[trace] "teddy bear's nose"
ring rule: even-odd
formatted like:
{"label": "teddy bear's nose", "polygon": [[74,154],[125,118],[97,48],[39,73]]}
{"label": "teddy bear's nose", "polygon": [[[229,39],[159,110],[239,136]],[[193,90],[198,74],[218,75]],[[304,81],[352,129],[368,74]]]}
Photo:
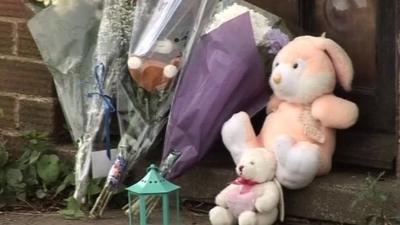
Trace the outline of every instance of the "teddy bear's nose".
{"label": "teddy bear's nose", "polygon": [[245,166],[239,166],[239,168],[238,168],[241,173],[242,171],[244,167]]}
{"label": "teddy bear's nose", "polygon": [[275,84],[280,84],[282,80],[282,78],[281,74],[277,74],[273,76],[273,80]]}

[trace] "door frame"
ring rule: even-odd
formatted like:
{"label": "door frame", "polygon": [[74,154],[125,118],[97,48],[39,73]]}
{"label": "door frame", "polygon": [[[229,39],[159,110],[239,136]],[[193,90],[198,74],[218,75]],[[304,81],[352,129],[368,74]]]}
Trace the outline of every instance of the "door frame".
{"label": "door frame", "polygon": [[[376,38],[377,60],[377,72],[380,76],[377,80],[376,88],[359,88],[355,87],[353,92],[346,94],[338,89],[337,95],[343,95],[352,100],[356,99],[363,108],[373,108],[364,113],[364,119],[361,125],[349,130],[339,132],[338,139],[338,147],[334,158],[336,162],[347,163],[369,167],[381,168],[396,171],[400,177],[400,155],[399,138],[400,128],[399,123],[400,119],[400,97],[399,68],[400,20],[400,0],[389,0],[381,1],[377,0],[377,34]],[[304,0],[298,0],[299,17],[298,23],[304,30],[309,32],[313,30],[313,22],[312,13],[315,8],[314,1]],[[393,107],[378,107],[382,105],[393,105]]]}
{"label": "door frame", "polygon": [[[396,105],[397,111],[396,125],[397,127],[397,135],[398,143],[400,143],[400,139],[399,140],[400,134],[400,0],[395,0],[395,32],[396,48],[395,46],[396,55],[395,59],[396,65],[395,63],[396,78],[397,90],[396,88],[397,93],[396,98],[397,96],[397,107]],[[396,164],[396,174],[399,179],[400,177],[400,144],[398,146],[398,150]]]}

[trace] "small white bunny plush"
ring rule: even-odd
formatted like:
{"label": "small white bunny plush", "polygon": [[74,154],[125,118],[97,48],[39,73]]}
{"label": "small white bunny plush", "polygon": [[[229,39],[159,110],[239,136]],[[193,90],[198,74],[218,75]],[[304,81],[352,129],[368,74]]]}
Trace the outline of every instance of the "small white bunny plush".
{"label": "small white bunny plush", "polygon": [[[237,220],[239,225],[268,225],[272,224],[276,221],[278,214],[278,210],[279,202],[283,207],[283,196],[280,184],[274,180],[277,166],[275,157],[273,153],[263,148],[246,149],[241,155],[241,157],[236,167],[236,171],[239,177],[217,195],[215,201],[217,206],[210,210],[209,217],[212,225],[228,225],[235,224]],[[283,220],[283,209],[281,209],[281,220]]]}

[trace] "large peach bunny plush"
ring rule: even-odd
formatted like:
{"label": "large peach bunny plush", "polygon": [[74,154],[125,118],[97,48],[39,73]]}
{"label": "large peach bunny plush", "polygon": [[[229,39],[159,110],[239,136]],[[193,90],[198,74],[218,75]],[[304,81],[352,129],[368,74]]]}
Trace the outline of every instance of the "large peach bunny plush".
{"label": "large peach bunny plush", "polygon": [[244,147],[263,147],[267,149],[273,149],[278,162],[276,177],[282,185],[290,189],[297,189],[305,187],[312,182],[315,177],[329,173],[331,169],[332,159],[335,147],[335,130],[348,128],[354,124],[358,117],[358,107],[353,103],[332,94],[337,80],[345,91],[350,91],[353,77],[353,68],[350,58],[340,46],[330,39],[323,37],[301,36],[296,38],[283,47],[274,59],[272,72],[269,82],[273,91],[273,95],[267,105],[267,115],[263,127],[257,137],[251,125],[249,117],[246,113],[242,112],[236,114],[223,125],[222,132],[223,140],[228,149],[234,154]]}

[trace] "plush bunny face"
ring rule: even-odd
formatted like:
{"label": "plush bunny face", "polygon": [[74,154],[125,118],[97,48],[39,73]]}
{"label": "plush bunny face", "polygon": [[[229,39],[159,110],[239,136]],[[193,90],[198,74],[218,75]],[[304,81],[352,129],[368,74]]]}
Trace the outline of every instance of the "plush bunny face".
{"label": "plush bunny face", "polygon": [[293,103],[308,104],[320,96],[333,92],[337,76],[339,81],[346,90],[350,90],[352,78],[352,64],[346,53],[335,43],[329,39],[322,37],[303,36],[295,39],[283,48],[277,55],[273,63],[273,70],[269,82],[276,96],[281,99]]}
{"label": "plush bunny face", "polygon": [[157,41],[154,47],[154,51],[161,54],[169,54],[173,51],[175,47],[172,41],[167,39],[159,41]]}
{"label": "plush bunny face", "polygon": [[247,180],[256,181],[254,182],[262,183],[273,179],[275,175],[276,167],[276,161],[273,153],[269,152],[264,149],[251,149],[243,153],[239,162],[236,167],[236,171],[239,176]]}

